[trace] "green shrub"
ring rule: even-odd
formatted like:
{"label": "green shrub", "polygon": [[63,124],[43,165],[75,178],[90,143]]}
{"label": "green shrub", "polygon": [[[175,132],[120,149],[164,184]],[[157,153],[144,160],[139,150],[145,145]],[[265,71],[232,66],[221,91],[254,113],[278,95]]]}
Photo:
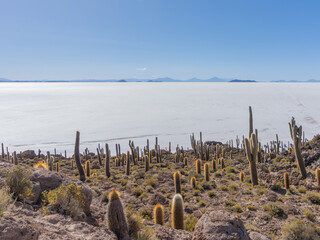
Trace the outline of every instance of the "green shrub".
{"label": "green shrub", "polygon": [[265,211],[272,216],[275,217],[279,218],[287,216],[286,215],[286,214],[282,208],[275,204],[270,203],[263,206],[264,211]]}
{"label": "green shrub", "polygon": [[258,209],[256,207],[252,205],[248,205],[247,208],[247,209],[251,211],[255,211]]}
{"label": "green shrub", "polygon": [[216,185],[214,181],[202,181],[200,185],[201,185],[203,189],[208,190],[212,190],[210,189],[216,188]]}
{"label": "green shrub", "polygon": [[193,195],[195,196],[199,196],[201,192],[201,191],[197,189],[193,191]]}
{"label": "green shrub", "polygon": [[277,183],[271,186],[271,190],[276,191],[280,191],[282,188],[282,183],[281,182],[277,182]]}
{"label": "green shrub", "polygon": [[237,173],[238,172],[236,167],[230,166],[229,166],[225,168],[226,172],[231,173]]}
{"label": "green shrub", "polygon": [[299,193],[306,193],[307,192],[307,188],[304,186],[299,187],[297,190]]}
{"label": "green shrub", "polygon": [[315,216],[311,210],[305,209],[304,208],[304,213],[305,217],[311,221],[314,221],[315,220]]}
{"label": "green shrub", "polygon": [[0,191],[0,217],[2,216],[5,211],[9,208],[10,203],[12,200],[12,194],[9,194],[9,193],[8,189],[4,188],[1,188]]}
{"label": "green shrub", "polygon": [[72,183],[71,185],[65,186],[61,185],[57,188],[48,192],[46,191],[43,192],[43,200],[44,202],[49,204],[55,211],[62,214],[69,215],[72,217],[76,217],[78,216],[83,212],[85,196],[83,192],[83,188],[81,187],[77,187],[76,184]]}
{"label": "green shrub", "polygon": [[239,213],[243,212],[243,211],[240,205],[237,205],[233,206],[232,210],[235,212]]}
{"label": "green shrub", "polygon": [[320,233],[315,224],[307,224],[303,221],[301,220],[295,219],[283,226],[282,231],[282,239],[285,240],[315,240],[320,239]]}
{"label": "green shrub", "polygon": [[129,233],[129,234],[132,239],[136,239],[138,235],[138,232],[141,231],[143,225],[142,222],[142,217],[140,216],[138,216],[131,211],[127,211],[126,216],[128,225]]}
{"label": "green shrub", "polygon": [[147,220],[152,220],[152,210],[146,208],[141,210],[140,210],[139,214],[141,215],[139,216],[143,216],[141,217]]}
{"label": "green shrub", "polygon": [[16,167],[11,169],[7,169],[3,171],[4,174],[6,178],[5,181],[6,186],[9,188],[10,193],[12,193],[14,198],[22,199],[27,197],[31,195],[32,190],[33,186],[30,180],[31,171],[26,171],[23,167],[19,166]]}
{"label": "green shrub", "polygon": [[196,224],[197,224],[198,220],[198,219],[193,216],[193,214],[189,214],[186,219],[185,222],[185,229],[190,232],[193,232]]}
{"label": "green shrub", "polygon": [[215,192],[213,191],[208,191],[208,193],[207,193],[210,198],[213,198],[215,196]]}
{"label": "green shrub", "polygon": [[132,194],[136,196],[137,197],[138,197],[145,191],[141,188],[135,188],[132,190]]}
{"label": "green shrub", "polygon": [[229,184],[228,186],[229,190],[234,191],[238,189],[238,186],[235,184]]}
{"label": "green shrub", "polygon": [[202,200],[198,203],[199,207],[205,207],[206,205],[206,203]]}
{"label": "green shrub", "polygon": [[316,204],[320,204],[320,193],[314,192],[308,192],[306,195],[307,198],[311,203]]}

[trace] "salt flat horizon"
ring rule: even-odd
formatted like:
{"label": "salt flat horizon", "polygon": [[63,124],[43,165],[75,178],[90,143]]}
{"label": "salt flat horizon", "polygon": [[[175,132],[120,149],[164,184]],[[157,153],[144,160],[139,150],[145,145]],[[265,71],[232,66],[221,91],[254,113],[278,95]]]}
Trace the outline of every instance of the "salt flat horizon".
{"label": "salt flat horizon", "polygon": [[152,146],[157,135],[160,146],[165,149],[171,141],[173,150],[177,144],[186,148],[190,148],[189,136],[194,132],[197,139],[201,130],[204,141],[211,140],[220,141],[224,143],[229,140],[248,135],[248,105],[253,107],[254,128],[258,129],[260,141],[264,144],[275,139],[276,133],[284,143],[291,142],[288,123],[293,115],[296,119],[298,125],[302,125],[305,132],[306,138],[310,139],[320,132],[320,94],[320,84],[261,83],[257,84],[245,83],[238,84],[222,83],[125,83],[0,83],[1,115],[0,124],[1,142],[8,146],[10,152],[31,149],[36,151],[40,148],[43,153],[57,149],[57,153],[62,153],[67,149],[68,155],[73,153],[75,132],[80,130],[81,149],[88,147],[90,151],[95,152],[97,145],[109,143],[113,156],[115,152],[114,144],[120,143],[123,151],[128,150],[128,140],[134,140],[136,146],[144,147],[148,138]]}

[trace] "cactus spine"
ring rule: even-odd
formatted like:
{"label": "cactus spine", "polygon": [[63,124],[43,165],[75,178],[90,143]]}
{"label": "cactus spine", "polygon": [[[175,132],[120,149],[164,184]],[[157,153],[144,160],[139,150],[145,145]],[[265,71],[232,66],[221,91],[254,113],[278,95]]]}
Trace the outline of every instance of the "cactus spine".
{"label": "cactus spine", "polygon": [[172,227],[176,229],[184,229],[184,205],[182,197],[180,194],[175,194],[175,196],[173,198],[171,214],[172,214]]}
{"label": "cactus spine", "polygon": [[293,148],[295,153],[295,157],[298,164],[297,165],[299,166],[300,172],[304,180],[307,176],[307,173],[305,167],[304,162],[302,158],[301,152],[301,148],[302,142],[301,144],[302,130],[302,126],[299,127],[296,125],[294,117],[293,116],[290,124],[289,122],[289,125],[291,137],[293,141]]}
{"label": "cactus spine", "polygon": [[196,162],[196,174],[202,175],[201,174],[201,166],[202,164],[201,159],[197,159]]}
{"label": "cactus spine", "polygon": [[195,188],[196,186],[196,179],[197,178],[193,177],[191,179],[191,184],[192,188]]}
{"label": "cactus spine", "polygon": [[209,181],[210,176],[209,175],[209,163],[205,163],[204,166],[204,177],[206,181]]}
{"label": "cactus spine", "polygon": [[181,175],[180,171],[176,171],[173,176],[174,178],[175,193],[177,194],[181,194]]}
{"label": "cactus spine", "polygon": [[246,137],[244,141],[246,155],[249,162],[249,164],[251,179],[252,185],[258,185],[258,177],[257,172],[256,165],[258,154],[258,143],[256,139],[256,137],[254,133],[253,132],[250,138],[250,142]]}
{"label": "cactus spine", "polygon": [[91,176],[91,172],[89,171],[91,171],[90,166],[90,160],[87,160],[86,163],[85,167],[86,171],[86,176],[89,177]]}
{"label": "cactus spine", "polygon": [[242,170],[239,175],[240,181],[240,182],[244,182],[244,173]]}
{"label": "cactus spine", "polygon": [[123,207],[119,194],[116,190],[113,190],[109,195],[109,202],[107,210],[107,224],[109,229],[116,234],[117,238],[123,240],[130,240],[128,226]]}
{"label": "cactus spine", "polygon": [[161,204],[157,204],[154,208],[153,214],[154,218],[154,222],[157,224],[164,225],[164,209],[162,205]]}
{"label": "cactus spine", "polygon": [[284,175],[284,183],[286,190],[289,190],[290,183],[289,179],[289,175],[288,172],[285,172]]}
{"label": "cactus spine", "polygon": [[74,156],[75,160],[78,170],[80,178],[80,179],[83,183],[85,180],[85,174],[80,161],[79,143],[80,141],[80,132],[78,131],[77,130],[76,135],[75,147]]}

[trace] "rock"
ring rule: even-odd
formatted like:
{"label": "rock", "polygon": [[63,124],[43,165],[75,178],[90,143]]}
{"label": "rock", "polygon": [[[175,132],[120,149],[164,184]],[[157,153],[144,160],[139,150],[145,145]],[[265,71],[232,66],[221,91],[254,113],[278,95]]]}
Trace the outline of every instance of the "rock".
{"label": "rock", "polygon": [[271,238],[255,230],[249,230],[248,232],[250,239],[251,240],[272,240]]}
{"label": "rock", "polygon": [[167,203],[167,199],[160,193],[155,192],[157,193],[154,194],[150,196],[152,197],[150,197],[148,203],[151,205],[161,204],[164,205]]}
{"label": "rock", "polygon": [[39,235],[39,232],[35,230],[33,226],[25,221],[23,216],[14,219],[10,218],[3,217],[1,218],[0,227],[0,239],[7,240],[18,240],[16,239],[23,240],[34,240],[38,239]]}
{"label": "rock", "polygon": [[44,169],[39,169],[41,168],[37,169],[31,174],[30,179],[31,181],[40,183],[41,189],[42,191],[47,190],[47,191],[50,190],[54,189],[58,187],[62,184],[62,175],[58,173],[49,171]]}
{"label": "rock", "polygon": [[27,201],[33,204],[36,204],[41,196],[42,190],[39,182],[33,182],[33,187],[31,196],[27,199]]}
{"label": "rock", "polygon": [[187,231],[182,230],[178,230],[167,226],[164,226],[152,223],[153,222],[146,221],[145,223],[146,225],[151,227],[154,231],[153,232],[153,236],[160,240],[175,240],[179,239],[180,240],[191,240],[192,238],[192,233]]}
{"label": "rock", "polygon": [[202,216],[199,220],[195,227],[195,228],[192,240],[222,240],[220,239],[227,240],[249,240],[249,237],[243,224],[242,220],[228,212],[223,210],[219,210],[217,211],[208,211],[204,214]]}
{"label": "rock", "polygon": [[20,157],[29,159],[33,159],[37,156],[33,150],[27,150],[25,151],[18,155],[20,155]]}

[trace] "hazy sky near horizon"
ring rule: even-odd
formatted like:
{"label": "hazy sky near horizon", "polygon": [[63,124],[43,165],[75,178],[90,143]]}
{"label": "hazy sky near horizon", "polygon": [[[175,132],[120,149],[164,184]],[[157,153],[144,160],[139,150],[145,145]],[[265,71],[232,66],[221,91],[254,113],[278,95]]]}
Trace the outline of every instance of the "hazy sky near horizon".
{"label": "hazy sky near horizon", "polygon": [[320,1],[316,0],[301,1],[291,0],[206,0],[199,1],[189,0],[30,0],[0,0],[0,77],[17,80],[39,80],[106,79],[171,77],[177,79],[188,79],[194,77],[205,79],[213,77],[264,80],[297,80],[320,79]]}

